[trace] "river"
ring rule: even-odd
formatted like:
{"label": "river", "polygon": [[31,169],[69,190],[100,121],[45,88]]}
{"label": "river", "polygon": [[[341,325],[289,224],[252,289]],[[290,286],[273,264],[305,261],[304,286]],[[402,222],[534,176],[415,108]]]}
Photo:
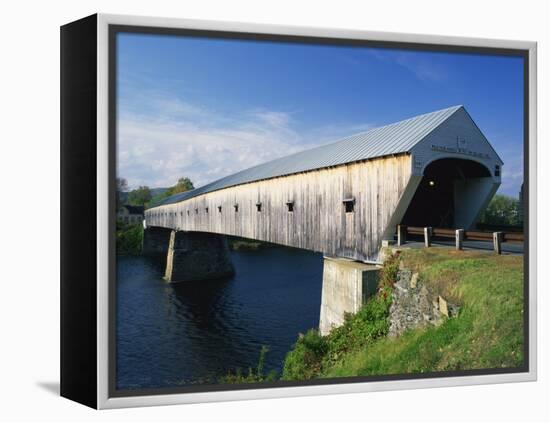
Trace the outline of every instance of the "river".
{"label": "river", "polygon": [[306,251],[280,247],[254,251],[231,251],[232,259],[236,269],[236,275],[228,279],[170,284],[163,281],[161,267],[149,258],[138,256],[119,256],[117,263],[117,355],[117,389],[130,389],[170,387],[199,383],[216,383],[220,377],[239,368],[245,371],[250,367],[256,367],[262,345],[270,347],[266,356],[265,371],[281,370],[284,358],[300,332],[318,327],[321,297],[322,271],[322,255]]}

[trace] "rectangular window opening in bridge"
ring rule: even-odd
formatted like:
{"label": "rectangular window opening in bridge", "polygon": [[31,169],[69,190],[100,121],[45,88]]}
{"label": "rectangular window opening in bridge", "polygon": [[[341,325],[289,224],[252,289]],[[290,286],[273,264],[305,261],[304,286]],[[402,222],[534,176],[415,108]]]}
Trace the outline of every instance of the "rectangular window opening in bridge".
{"label": "rectangular window opening in bridge", "polygon": [[196,215],[197,214],[198,214],[199,211],[197,207],[195,210]]}
{"label": "rectangular window opening in bridge", "polygon": [[261,204],[260,202],[256,204],[257,210],[257,212],[261,212],[262,210],[262,202]]}
{"label": "rectangular window opening in bridge", "polygon": [[293,212],[294,210],[294,202],[292,201],[287,201],[286,206],[287,204],[288,210],[288,212]]}
{"label": "rectangular window opening in bridge", "polygon": [[190,212],[188,209],[187,211],[187,216],[191,215],[190,214]]}
{"label": "rectangular window opening in bridge", "polygon": [[239,208],[238,204],[235,204],[234,206],[235,212],[238,212],[238,206]]}
{"label": "rectangular window opening in bridge", "polygon": [[345,212],[348,213],[353,213],[354,211],[355,199],[353,198],[347,198],[343,200],[343,203],[345,208]]}
{"label": "rectangular window opening in bridge", "polygon": [[222,206],[218,206],[218,212],[221,213],[222,211]]}
{"label": "rectangular window opening in bridge", "polygon": [[207,206],[205,209],[206,214],[208,214],[209,210],[209,209]]}

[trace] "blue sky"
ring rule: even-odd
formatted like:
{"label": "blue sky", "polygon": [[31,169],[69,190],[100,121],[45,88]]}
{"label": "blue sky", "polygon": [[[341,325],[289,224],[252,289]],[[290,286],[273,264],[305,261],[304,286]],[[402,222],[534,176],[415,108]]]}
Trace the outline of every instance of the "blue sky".
{"label": "blue sky", "polygon": [[158,187],[173,185],[180,176],[188,176],[198,186],[251,166],[371,128],[462,103],[504,161],[501,193],[517,196],[523,176],[523,61],[515,57],[283,43],[153,35],[118,34],[118,175],[127,179],[131,188],[143,185]]}

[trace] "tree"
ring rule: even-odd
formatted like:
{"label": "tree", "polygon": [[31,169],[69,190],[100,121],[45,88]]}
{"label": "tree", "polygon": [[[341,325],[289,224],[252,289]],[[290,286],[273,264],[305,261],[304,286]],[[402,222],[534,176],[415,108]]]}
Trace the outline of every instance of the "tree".
{"label": "tree", "polygon": [[152,197],[151,192],[148,186],[140,186],[140,187],[129,192],[128,195],[127,201],[129,205],[143,206],[150,201]]}
{"label": "tree", "polygon": [[179,177],[177,184],[167,190],[167,196],[173,195],[179,193],[188,191],[194,189],[194,186],[191,180],[187,177],[181,177],[180,179]]}
{"label": "tree", "polygon": [[520,224],[519,219],[519,201],[512,197],[497,194],[492,199],[486,209],[482,214],[480,218],[480,223],[492,225],[508,225],[512,226]]}
{"label": "tree", "polygon": [[194,189],[194,186],[191,180],[187,177],[181,177],[175,185],[167,189],[163,192],[154,196],[146,205],[147,206],[155,205],[163,200],[168,197],[179,193],[188,191]]}
{"label": "tree", "polygon": [[127,191],[128,187],[128,184],[126,179],[124,178],[119,178],[117,177],[116,179],[117,191]]}
{"label": "tree", "polygon": [[126,179],[124,178],[118,178],[117,176],[116,181],[116,191],[117,211],[120,206],[122,202],[123,197],[122,193],[127,191],[128,189],[128,184]]}

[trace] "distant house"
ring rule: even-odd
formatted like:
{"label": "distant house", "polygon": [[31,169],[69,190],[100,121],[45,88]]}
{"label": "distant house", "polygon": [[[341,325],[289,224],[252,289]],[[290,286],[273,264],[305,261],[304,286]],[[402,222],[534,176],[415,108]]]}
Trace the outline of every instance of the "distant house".
{"label": "distant house", "polygon": [[123,223],[130,224],[134,224],[141,223],[144,218],[144,206],[122,205],[119,209],[117,213],[117,220]]}

